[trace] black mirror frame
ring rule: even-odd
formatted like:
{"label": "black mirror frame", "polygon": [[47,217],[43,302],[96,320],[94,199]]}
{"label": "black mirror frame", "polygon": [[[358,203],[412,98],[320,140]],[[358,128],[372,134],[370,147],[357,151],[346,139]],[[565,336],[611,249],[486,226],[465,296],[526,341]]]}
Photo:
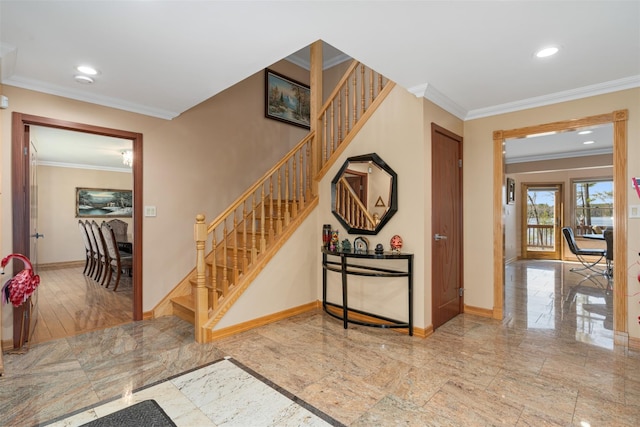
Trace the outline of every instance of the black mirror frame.
{"label": "black mirror frame", "polygon": [[[331,203],[332,213],[345,228],[348,234],[353,234],[376,235],[396,213],[398,208],[397,195],[397,175],[394,170],[375,153],[371,153],[364,155],[349,157],[345,162],[334,178],[331,183]],[[389,208],[381,218],[380,221],[374,230],[367,230],[354,227],[347,223],[336,211],[336,185],[343,174],[351,162],[369,162],[373,162],[391,176],[391,199]]]}

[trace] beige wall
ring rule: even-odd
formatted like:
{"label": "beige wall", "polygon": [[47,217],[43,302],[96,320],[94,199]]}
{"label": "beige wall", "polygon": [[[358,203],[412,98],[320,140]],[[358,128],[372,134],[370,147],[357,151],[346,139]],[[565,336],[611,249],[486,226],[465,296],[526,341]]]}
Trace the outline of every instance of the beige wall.
{"label": "beige wall", "polygon": [[[38,240],[38,264],[44,264],[85,260],[84,244],[78,226],[78,219],[76,215],[76,187],[132,190],[132,173],[105,171],[40,165],[37,170],[39,187],[38,192],[38,231],[46,237]],[[132,233],[133,227],[131,218],[119,218],[129,224],[128,233]],[[109,220],[109,218],[88,218],[95,221],[99,224],[104,220]]]}
{"label": "beige wall", "polygon": [[[3,112],[1,125],[2,163],[1,174],[2,184],[1,229],[3,253],[10,253],[12,245],[11,172],[11,111],[128,131],[143,133],[143,204],[157,206],[157,216],[143,219],[143,311],[150,311],[195,266],[195,249],[193,239],[193,224],[198,213],[204,213],[209,221],[225,208],[306,134],[306,130],[264,117],[264,73],[260,71],[220,94],[204,102],[172,120],[168,121],[4,85],[3,92],[10,100],[10,109]],[[308,82],[308,72],[287,62],[282,62],[269,67],[299,81]],[[11,310],[3,306],[3,336],[9,336],[11,329]]]}
{"label": "beige wall", "polygon": [[[590,116],[625,109],[629,110],[627,159],[628,165],[628,177],[624,185],[630,185],[631,176],[640,176],[640,142],[637,137],[640,133],[640,89],[632,89],[613,93],[516,112],[468,121],[464,123],[465,148],[464,157],[465,223],[465,285],[467,289],[465,302],[470,305],[492,309],[493,303],[493,210],[492,206],[493,170],[493,131],[512,129]],[[627,275],[628,294],[633,295],[640,291],[637,275],[640,268],[638,261],[640,226],[640,219],[628,219],[628,236],[627,261],[630,268]],[[640,314],[640,305],[635,297],[628,300],[629,313],[628,320],[629,335],[636,338],[640,337],[640,328],[637,319]],[[628,191],[628,201],[629,205],[639,205],[640,201],[634,192]]]}
{"label": "beige wall", "polygon": [[[481,119],[463,122],[426,100],[418,99],[398,86],[320,183],[320,205],[287,247],[261,275],[256,290],[248,293],[242,306],[221,323],[220,327],[257,317],[265,312],[263,297],[265,292],[274,297],[291,294],[290,306],[321,298],[320,256],[317,252],[323,223],[338,224],[330,209],[330,182],[346,157],[376,152],[399,174],[399,211],[379,234],[370,238],[371,244],[382,243],[387,247],[392,235],[399,234],[405,239],[404,251],[415,253],[415,322],[417,327],[431,326],[431,172],[430,127],[431,121],[463,137],[465,304],[475,307],[493,309],[493,214],[492,210],[493,148],[492,132],[593,115],[621,109],[629,109],[629,147],[627,153],[629,176],[640,176],[640,89],[636,89]],[[202,212],[211,220],[304,135],[305,130],[263,118],[263,79],[261,71],[170,122],[7,86],[2,90],[10,99],[10,111],[14,111],[142,133],[144,137],[144,204],[157,206],[157,218],[144,218],[144,284],[143,310],[148,311],[193,268],[195,253],[191,234],[195,215]],[[2,250],[6,254],[11,248],[10,159],[10,113],[1,115],[2,159]],[[367,298],[367,303],[389,315],[402,315],[404,308],[401,285],[391,294],[369,300],[370,287],[356,281],[354,290]],[[628,274],[629,295],[640,291],[637,280],[640,220],[629,220]],[[640,308],[635,299],[629,299],[629,328],[631,337],[640,337],[640,329],[636,321]],[[287,63],[272,68],[300,81],[308,81],[305,71]],[[640,204],[635,193],[629,191],[629,205]],[[354,239],[341,229],[341,238]],[[290,275],[295,281],[281,279]],[[2,317],[7,330],[5,310]]]}
{"label": "beige wall", "polygon": [[[414,265],[414,319],[416,327],[424,328],[427,324],[425,317],[425,288],[430,287],[429,278],[425,277],[424,231],[422,218],[424,210],[424,195],[420,189],[426,172],[423,164],[425,145],[422,125],[423,113],[423,102],[400,87],[396,87],[343,153],[342,158],[333,165],[319,184],[320,199],[315,234],[308,238],[316,249],[320,247],[322,224],[329,224],[340,232],[340,240],[347,238],[352,242],[358,234],[349,235],[331,212],[331,182],[348,157],[376,152],[398,175],[398,211],[376,236],[367,236],[371,249],[379,242],[388,250],[391,237],[398,233],[404,240],[403,251],[415,254]],[[406,292],[406,278],[390,279],[370,279],[353,276],[349,277],[350,301],[354,307],[400,319],[406,318],[407,311]],[[331,301],[338,301],[340,277],[336,274],[328,273],[328,293]],[[315,280],[317,284],[316,299],[321,299],[321,269],[318,270]],[[322,257],[317,253],[314,264],[319,265]]]}

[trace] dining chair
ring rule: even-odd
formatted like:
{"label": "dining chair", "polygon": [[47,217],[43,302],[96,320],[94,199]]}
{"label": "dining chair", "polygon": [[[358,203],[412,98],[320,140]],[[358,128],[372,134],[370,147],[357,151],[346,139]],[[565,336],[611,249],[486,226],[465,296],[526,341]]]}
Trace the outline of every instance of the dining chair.
{"label": "dining chair", "polygon": [[[96,281],[103,285],[105,284],[105,280],[107,276],[108,265],[109,261],[109,256],[106,249],[105,240],[99,225],[94,219],[91,223],[92,230],[97,244],[97,248],[99,257],[100,269],[100,273],[95,277]],[[107,285],[108,288],[108,282]]]}
{"label": "dining chair", "polygon": [[102,270],[102,266],[100,263],[100,256],[98,250],[98,246],[93,230],[90,220],[85,220],[85,226],[92,250],[92,254],[94,266],[90,272],[89,276],[97,281],[96,276],[100,274]]}
{"label": "dining chair", "polygon": [[580,248],[577,244],[573,231],[571,227],[563,227],[562,232],[566,240],[570,250],[584,267],[578,268],[571,268],[570,271],[577,272],[588,270],[600,274],[606,274],[606,271],[596,268],[597,264],[606,256],[606,249],[593,248]]}
{"label": "dining chair", "polygon": [[127,236],[128,227],[128,223],[119,219],[113,219],[108,221],[107,222],[107,223],[111,228],[114,232],[117,238],[122,238],[122,240],[125,240]]}
{"label": "dining chair", "polygon": [[614,254],[613,245],[613,229],[609,227],[603,231],[604,239],[606,243],[606,253],[605,257],[606,263],[606,275],[611,279],[613,275],[613,258]]}
{"label": "dining chair", "polygon": [[78,220],[78,224],[81,235],[84,243],[86,259],[83,274],[90,276],[93,271],[95,267],[95,261],[94,257],[93,248],[90,241],[85,224],[82,220]]}
{"label": "dining chair", "polygon": [[109,259],[109,263],[107,267],[108,271],[107,289],[109,285],[114,270],[116,274],[115,284],[113,289],[114,293],[117,290],[123,270],[131,271],[133,266],[132,263],[133,258],[131,254],[124,255],[119,251],[116,238],[115,232],[107,222],[103,221],[101,225],[107,249]]}

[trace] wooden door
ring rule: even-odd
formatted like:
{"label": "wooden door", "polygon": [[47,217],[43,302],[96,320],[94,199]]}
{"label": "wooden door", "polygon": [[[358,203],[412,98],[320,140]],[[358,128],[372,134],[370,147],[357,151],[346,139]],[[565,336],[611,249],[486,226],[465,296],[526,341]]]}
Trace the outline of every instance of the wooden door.
{"label": "wooden door", "polygon": [[462,277],[462,138],[432,123],[432,248],[432,321],[434,330],[462,312],[463,303],[462,292],[463,288]]}
{"label": "wooden door", "polygon": [[521,251],[524,259],[550,259],[557,260],[561,259],[561,248],[563,243],[560,231],[562,227],[562,212],[563,208],[562,183],[552,184],[542,184],[522,183],[521,209],[522,217],[521,224]]}

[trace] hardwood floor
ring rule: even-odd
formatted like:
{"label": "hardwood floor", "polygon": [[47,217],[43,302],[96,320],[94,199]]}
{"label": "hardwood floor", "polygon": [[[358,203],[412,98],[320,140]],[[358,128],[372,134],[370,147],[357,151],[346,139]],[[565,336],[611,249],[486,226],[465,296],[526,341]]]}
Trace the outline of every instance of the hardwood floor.
{"label": "hardwood floor", "polygon": [[30,341],[31,345],[55,339],[67,337],[132,322],[133,293],[132,278],[124,274],[116,292],[113,291],[113,280],[109,288],[105,288],[95,281],[83,274],[83,266],[76,267],[42,267],[37,271],[41,278],[41,283],[38,289],[38,297],[37,322]]}

